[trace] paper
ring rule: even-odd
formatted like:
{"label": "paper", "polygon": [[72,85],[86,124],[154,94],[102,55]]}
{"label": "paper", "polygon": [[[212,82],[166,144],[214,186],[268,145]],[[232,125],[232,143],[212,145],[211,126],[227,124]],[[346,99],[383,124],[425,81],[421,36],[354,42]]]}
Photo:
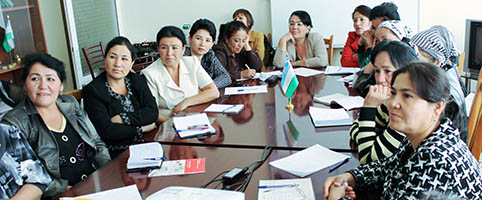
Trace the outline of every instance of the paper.
{"label": "paper", "polygon": [[[175,130],[179,135],[180,138],[184,138],[193,137],[200,135],[210,134],[211,133],[215,133],[216,131],[212,125],[211,124],[208,117],[207,117],[206,113],[201,113],[199,114],[191,115],[180,117],[173,117],[173,122],[175,129]],[[193,127],[197,127],[202,125],[207,127],[197,128],[191,128]]]}
{"label": "paper", "polygon": [[469,118],[470,113],[473,103],[475,95],[475,93],[471,93],[465,97],[466,107],[467,118],[468,116]]}
{"label": "paper", "polygon": [[349,67],[331,66],[327,66],[324,72],[325,75],[334,75],[349,74],[353,74],[361,70],[360,69],[360,68]]}
{"label": "paper", "polygon": [[350,110],[354,108],[358,108],[363,106],[364,100],[365,99],[360,96],[349,96],[338,93],[334,93],[336,94],[333,94],[321,97],[314,97],[314,102],[330,105],[331,103],[335,103],[339,105],[347,110]]}
{"label": "paper", "polygon": [[164,154],[161,143],[155,142],[149,142],[151,143],[146,143],[133,145],[129,146],[130,155],[127,164],[127,168],[130,169],[144,168],[153,167],[160,167],[162,163]]}
{"label": "paper", "polygon": [[163,176],[178,175],[189,174],[204,173],[205,171],[205,158],[198,158],[198,159],[176,160],[168,161],[164,161],[162,165],[162,168],[158,169],[151,170],[151,171],[147,177]]}
{"label": "paper", "polygon": [[353,122],[352,118],[351,118],[343,108],[338,109],[320,108],[310,106],[309,111],[310,116],[313,122],[315,127],[337,126],[351,125]]}
{"label": "paper", "polygon": [[354,80],[355,76],[355,74],[351,74],[353,75],[349,75],[339,79],[336,81],[341,81],[346,83],[350,83]]}
{"label": "paper", "polygon": [[260,180],[258,188],[259,188],[258,195],[258,200],[315,200],[315,197],[312,184],[311,178],[305,178],[301,179],[293,179],[271,180]]}
{"label": "paper", "polygon": [[303,67],[299,68],[294,69],[295,74],[301,76],[305,77],[314,76],[320,74],[324,73],[323,72],[318,70],[311,69]]}
{"label": "paper", "polygon": [[205,199],[214,200],[244,200],[245,198],[244,193],[236,191],[220,190],[214,189],[200,188],[177,186],[169,186],[147,197],[146,200],[207,200]]}
{"label": "paper", "polygon": [[230,104],[212,104],[203,111],[205,112],[210,112],[227,113],[231,113],[236,114],[240,112],[244,109],[244,105],[242,104],[228,105]]}
{"label": "paper", "polygon": [[110,200],[114,199],[119,200],[142,200],[142,198],[138,190],[136,184],[128,186],[104,191],[96,193],[81,196],[69,198],[64,197],[59,199],[64,200],[73,200],[80,199],[101,200]]}
{"label": "paper", "polygon": [[241,81],[253,79],[261,79],[259,80],[264,81],[268,78],[272,76],[282,77],[282,72],[280,71],[272,71],[270,72],[266,72],[256,73],[254,77],[252,78],[244,78],[236,79],[236,81]]}
{"label": "paper", "polygon": [[260,78],[260,73],[256,73],[254,77],[252,78],[241,78],[235,80],[237,81],[242,81],[247,80],[256,79]]}
{"label": "paper", "polygon": [[226,86],[224,95],[236,95],[243,94],[262,93],[267,93],[267,85],[258,85],[260,86],[256,86],[238,87],[227,87]]}
{"label": "paper", "polygon": [[269,163],[272,166],[288,172],[295,175],[300,177],[304,177],[311,174],[335,164],[349,158],[348,156],[330,150],[318,144],[315,145],[294,154]]}

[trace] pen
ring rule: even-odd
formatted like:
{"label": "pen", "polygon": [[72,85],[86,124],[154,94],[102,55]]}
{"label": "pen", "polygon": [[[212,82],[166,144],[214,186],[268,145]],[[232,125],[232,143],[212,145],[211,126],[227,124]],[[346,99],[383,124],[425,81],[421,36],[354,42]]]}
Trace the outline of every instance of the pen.
{"label": "pen", "polygon": [[233,105],[221,111],[223,112],[223,113],[237,106],[236,104],[234,105]]}
{"label": "pen", "polygon": [[165,160],[165,157],[158,157],[160,158],[152,157],[147,157],[149,158],[144,158],[144,160]]}
{"label": "pen", "polygon": [[244,88],[242,89],[237,89],[237,92],[240,92],[252,90],[256,90],[258,88]]}
{"label": "pen", "polygon": [[245,66],[247,69],[251,69],[246,63]]}
{"label": "pen", "polygon": [[331,168],[329,169],[329,173],[333,172],[335,170],[344,164],[348,162],[349,158],[347,158],[342,161],[336,164]]}
{"label": "pen", "polygon": [[299,186],[299,184],[286,184],[284,185],[270,185],[258,186],[259,189],[277,188],[280,188],[293,187]]}
{"label": "pen", "polygon": [[207,129],[210,127],[204,127],[200,128],[195,128],[183,129],[179,130],[175,130],[174,129],[175,133],[183,132],[194,131],[198,131]]}

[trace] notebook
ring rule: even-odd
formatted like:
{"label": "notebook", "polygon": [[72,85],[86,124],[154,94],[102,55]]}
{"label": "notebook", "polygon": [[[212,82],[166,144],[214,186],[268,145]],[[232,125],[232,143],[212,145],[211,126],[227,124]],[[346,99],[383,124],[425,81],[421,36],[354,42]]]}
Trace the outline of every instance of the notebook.
{"label": "notebook", "polygon": [[360,68],[349,67],[333,66],[327,66],[324,72],[325,75],[338,75],[349,74],[353,74],[361,70],[360,69]]}
{"label": "notebook", "polygon": [[130,172],[141,171],[159,168],[161,167],[163,160],[164,153],[161,144],[157,142],[149,142],[151,143],[146,143],[133,145],[129,146],[130,155],[127,164],[127,171]]}
{"label": "notebook", "polygon": [[216,131],[212,125],[211,124],[208,118],[206,113],[199,113],[201,114],[197,114],[180,117],[173,117],[173,123],[175,131],[179,136],[181,139],[186,138],[204,136],[208,135],[212,135],[216,133]]}
{"label": "notebook", "polygon": [[203,111],[205,112],[213,112],[222,113],[237,114],[243,110],[244,109],[244,105],[242,104],[236,104],[232,105],[228,104],[212,104]]}
{"label": "notebook", "polygon": [[320,103],[328,105],[335,104],[340,106],[347,110],[350,110],[355,108],[359,108],[363,106],[364,100],[365,99],[360,96],[349,96],[338,93],[334,93],[336,94],[333,94],[321,97],[314,97],[314,102]]}
{"label": "notebook", "polygon": [[309,109],[309,113],[313,123],[315,127],[343,126],[350,125],[353,123],[353,120],[343,108],[338,109],[320,108],[314,107],[310,107]]}

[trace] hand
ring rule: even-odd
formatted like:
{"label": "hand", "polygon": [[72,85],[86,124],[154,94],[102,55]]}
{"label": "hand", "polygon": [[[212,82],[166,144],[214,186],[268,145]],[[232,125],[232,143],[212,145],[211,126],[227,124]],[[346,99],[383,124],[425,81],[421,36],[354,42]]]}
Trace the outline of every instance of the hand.
{"label": "hand", "polygon": [[294,41],[292,42],[295,43],[295,42],[294,38],[290,32],[289,32],[287,33],[281,37],[281,40],[285,42],[285,43],[289,41],[290,40]]}
{"label": "hand", "polygon": [[67,185],[66,188],[68,190],[69,190],[73,187],[71,185]]}
{"label": "hand", "polygon": [[377,107],[390,97],[391,90],[390,87],[384,85],[378,84],[376,85],[374,85],[370,86],[369,91],[364,101],[364,103],[363,107]]}
{"label": "hand", "polygon": [[120,115],[118,114],[116,115],[111,118],[111,122],[113,123],[124,124],[122,119]]}
{"label": "hand", "polygon": [[189,98],[186,98],[174,107],[171,113],[172,115],[176,115],[177,113],[182,111],[184,110],[191,105],[189,101]]}
{"label": "hand", "polygon": [[143,133],[144,132],[149,132],[155,129],[156,127],[156,125],[154,121],[153,123],[146,125],[145,125],[141,127]]}
{"label": "hand", "polygon": [[252,69],[247,69],[242,71],[241,72],[241,78],[253,78],[256,74],[256,70]]}
{"label": "hand", "polygon": [[[354,194],[353,188],[355,185],[355,181],[353,176],[349,173],[345,173],[337,176],[327,178],[323,186],[323,198],[328,200],[331,195],[331,190],[332,186],[339,187],[340,187],[344,184],[348,185],[345,188],[344,186],[345,192],[344,196],[348,196],[354,198],[355,196],[355,192]],[[338,191],[335,188],[335,192]],[[335,195],[337,194],[332,194]]]}
{"label": "hand", "polygon": [[156,120],[156,124],[159,125],[168,120],[169,118],[169,117],[164,115],[160,113],[158,115],[158,119]]}
{"label": "hand", "polygon": [[361,36],[358,42],[358,45],[361,46],[365,46],[366,43],[364,38],[362,37]]}
{"label": "hand", "polygon": [[361,39],[362,37],[365,43],[367,48],[370,47],[374,47],[375,34],[375,30],[371,29],[370,30],[364,31],[361,36]]}
{"label": "hand", "polygon": [[247,35],[246,42],[243,48],[244,48],[245,51],[249,51],[252,50],[252,49],[249,44],[249,35]]}

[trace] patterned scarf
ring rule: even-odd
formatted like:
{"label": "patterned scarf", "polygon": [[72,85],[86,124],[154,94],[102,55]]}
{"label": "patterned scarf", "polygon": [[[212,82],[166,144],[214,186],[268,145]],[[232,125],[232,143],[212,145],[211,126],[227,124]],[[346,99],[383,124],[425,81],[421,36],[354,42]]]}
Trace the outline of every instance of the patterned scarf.
{"label": "patterned scarf", "polygon": [[406,26],[405,24],[398,20],[389,20],[381,23],[378,27],[379,28],[386,28],[393,32],[400,40],[403,40],[405,38],[411,38],[413,32],[410,27]]}
{"label": "patterned scarf", "polygon": [[454,35],[444,26],[437,25],[433,26],[427,30],[418,33],[413,36],[411,40],[414,44],[440,62],[442,67],[447,65],[452,66],[457,65],[457,58],[459,54],[455,46]]}

